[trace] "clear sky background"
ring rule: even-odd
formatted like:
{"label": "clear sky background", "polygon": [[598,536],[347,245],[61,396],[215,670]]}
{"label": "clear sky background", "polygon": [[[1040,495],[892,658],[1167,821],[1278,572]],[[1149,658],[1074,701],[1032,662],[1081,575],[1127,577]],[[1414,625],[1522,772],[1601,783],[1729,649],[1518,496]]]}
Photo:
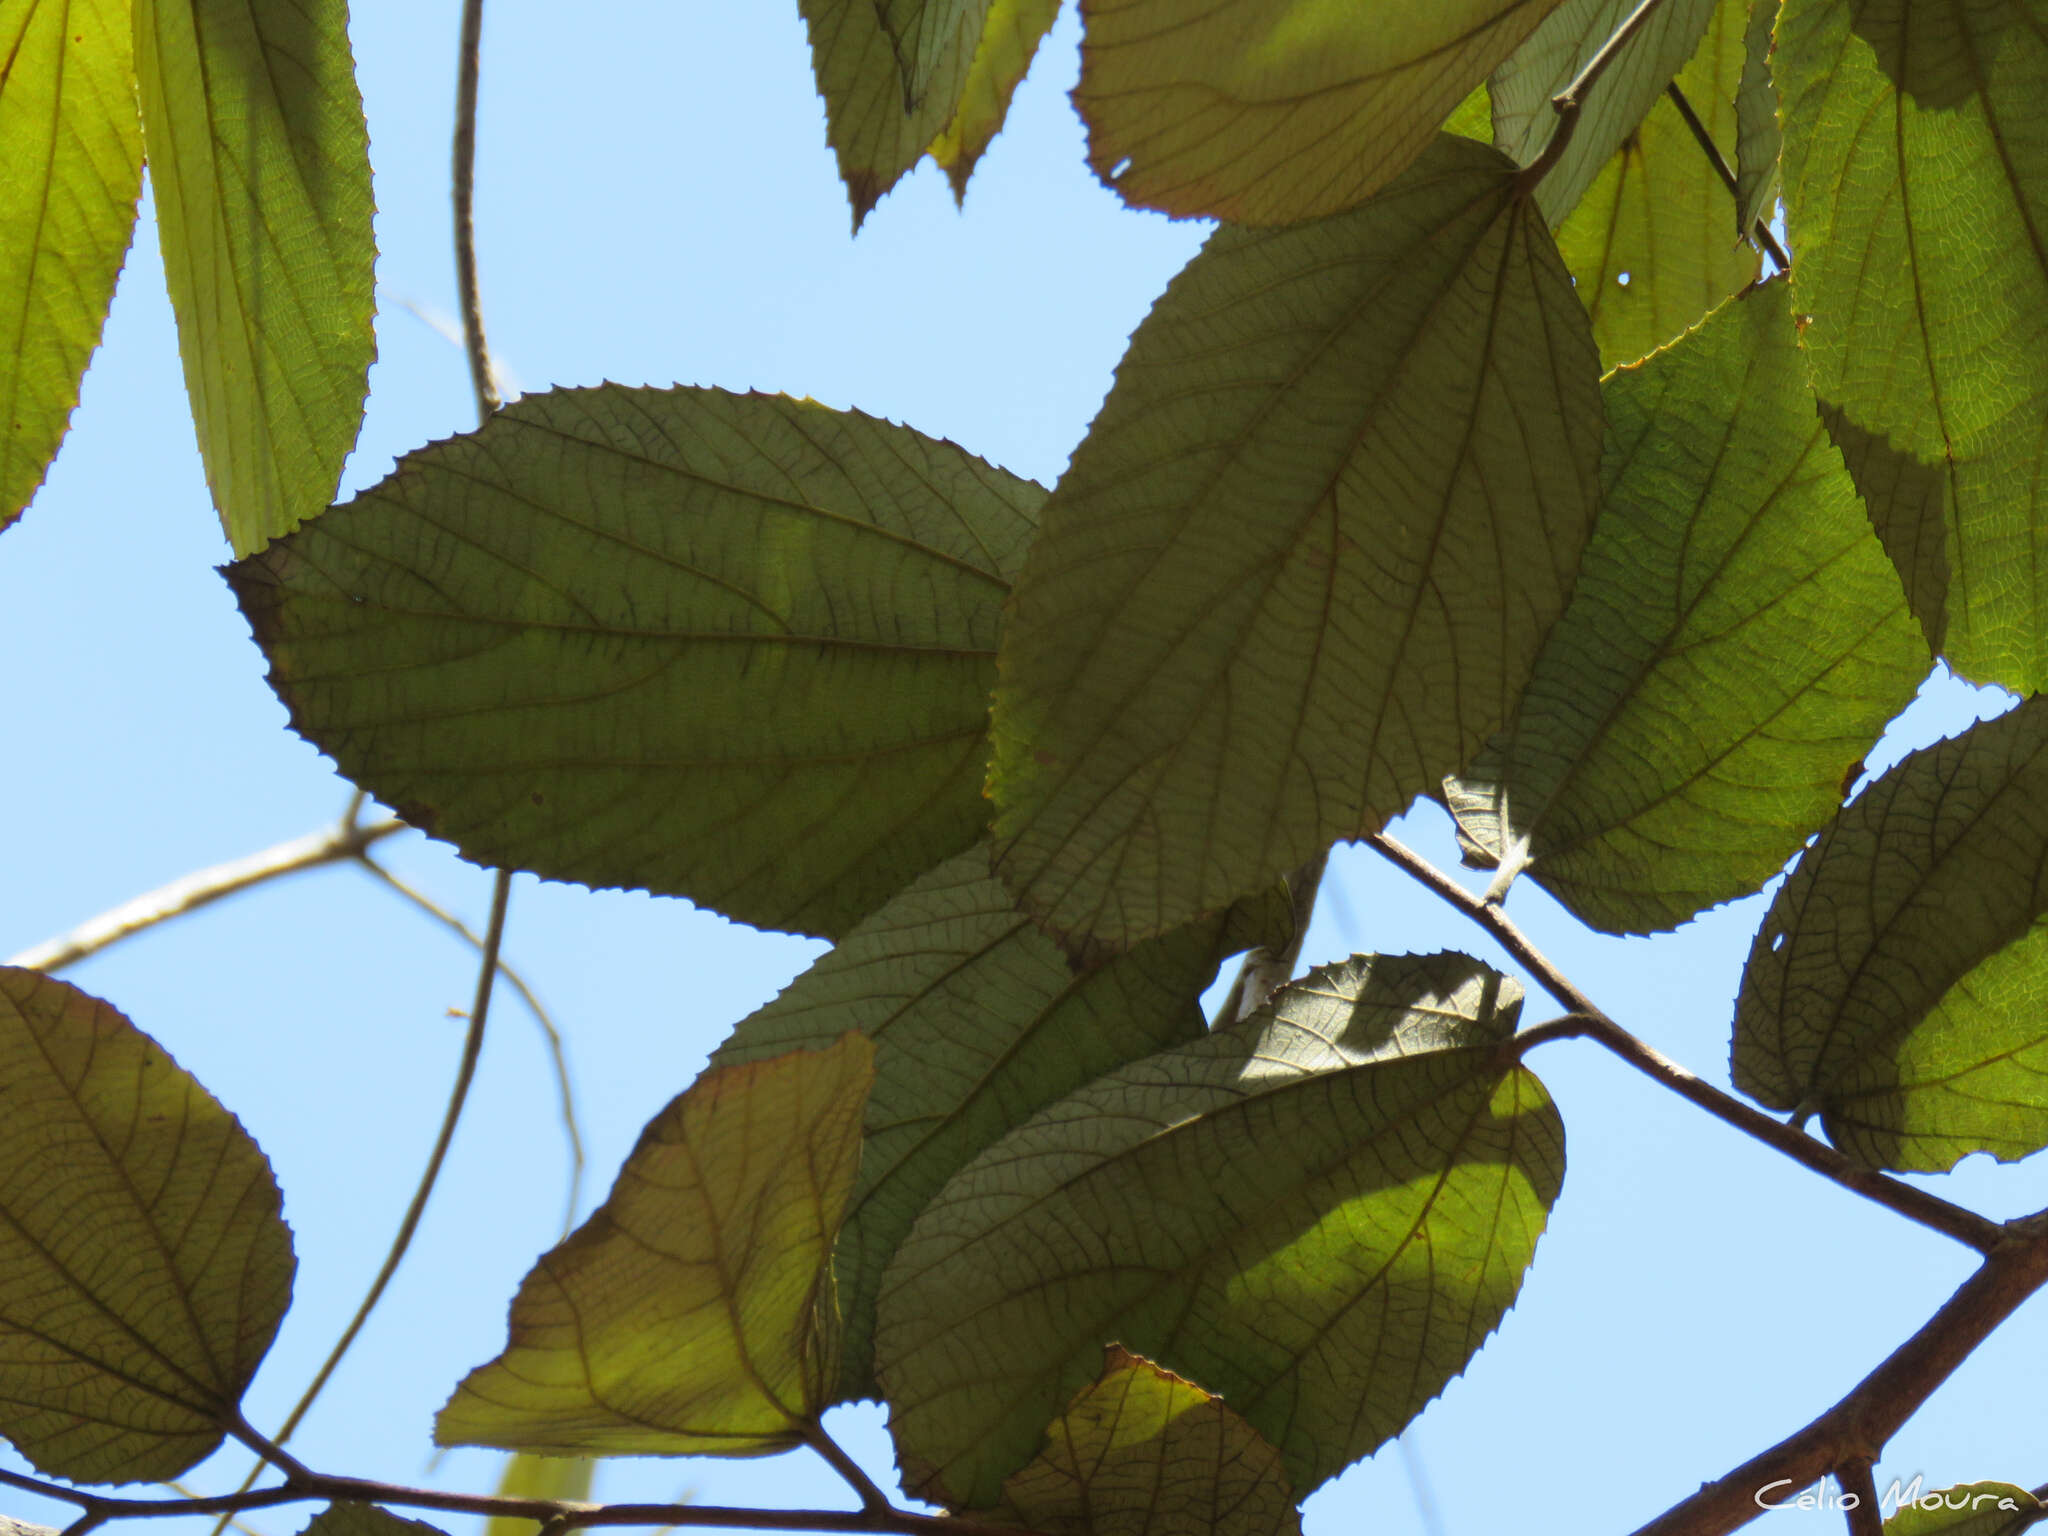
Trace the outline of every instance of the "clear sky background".
{"label": "clear sky background", "polygon": [[[1072,15],[1052,35],[960,212],[930,165],[885,199],[856,240],[833,170],[794,0],[589,7],[493,0],[486,26],[479,192],[482,288],[494,350],[517,386],[693,383],[789,392],[903,421],[1050,483],[1097,409],[1129,331],[1206,230],[1124,210],[1088,174],[1067,93],[1078,68]],[[1966,1250],[1842,1192],[1650,1085],[1588,1043],[1559,1042],[1530,1058],[1560,1103],[1570,1138],[1566,1186],[1517,1307],[1469,1369],[1403,1438],[1319,1491],[1306,1507],[1309,1536],[1625,1532],[1824,1410],[1929,1315],[1971,1268]],[[11,720],[0,768],[10,838],[0,893],[0,954],[11,953],[169,878],[330,822],[349,795],[326,761],[291,734],[216,565],[228,557],[194,449],[148,205],[70,440],[38,502],[0,542],[0,636]],[[276,1426],[378,1265],[434,1132],[456,1060],[475,961],[463,946],[345,866],[302,877],[144,935],[69,974],[125,1010],[242,1118],[275,1163],[299,1250],[298,1300],[248,1400],[254,1422]],[[293,1449],[322,1470],[489,1489],[499,1458],[463,1450],[430,1467],[429,1420],[460,1375],[502,1348],[506,1302],[534,1257],[558,1235],[568,1185],[552,1084],[533,1024],[502,990],[470,1112],[410,1262]],[[823,946],[741,928],[672,901],[518,880],[506,948],[567,1031],[591,1161],[584,1208],[602,1195],[643,1122],[688,1082],[731,1023],[773,995]],[[378,178],[381,319],[368,419],[343,490],[374,484],[403,451],[474,424],[461,352],[421,318],[455,311],[447,197],[456,4],[360,5],[353,30]],[[1615,1017],[1702,1074],[1725,1084],[1731,999],[1762,900],[1734,904],[1655,942],[1591,937],[1525,880],[1509,910]],[[1895,1440],[1877,1480],[2048,1479],[2048,1304],[2036,1299]],[[1304,959],[1457,947],[1500,961],[1482,937],[1370,854],[1340,849]],[[598,1496],[845,1507],[837,1482],[805,1453],[770,1461],[625,1461],[602,1469]],[[1999,1218],[2048,1205],[2048,1165],[1973,1159],[1937,1187]],[[383,846],[390,865],[481,925],[489,876],[413,833]],[[1943,682],[1894,729],[1885,762],[2009,701]],[[878,1477],[892,1476],[879,1410],[841,1409],[829,1423]],[[1444,817],[1425,809],[1394,829],[1440,863],[1456,862]],[[244,1470],[240,1454],[217,1457],[189,1481],[224,1492]],[[1839,1531],[1841,1516],[1786,1511],[1763,1529]],[[252,1516],[264,1536],[298,1531],[309,1511]],[[61,1511],[7,1495],[0,1513],[61,1522]]]}

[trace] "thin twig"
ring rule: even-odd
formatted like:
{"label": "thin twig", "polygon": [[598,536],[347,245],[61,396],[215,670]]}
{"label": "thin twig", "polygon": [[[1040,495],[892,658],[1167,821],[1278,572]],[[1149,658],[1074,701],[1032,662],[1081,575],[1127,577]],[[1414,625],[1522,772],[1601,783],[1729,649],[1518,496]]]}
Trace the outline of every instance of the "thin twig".
{"label": "thin twig", "polygon": [[68,1530],[123,1519],[163,1518],[194,1514],[236,1514],[250,1510],[319,1501],[363,1502],[556,1524],[565,1529],[626,1526],[718,1527],[780,1531],[897,1533],[901,1536],[1019,1536],[1015,1527],[998,1526],[966,1517],[922,1514],[890,1506],[880,1511],[761,1509],[690,1504],[628,1503],[602,1505],[498,1495],[466,1494],[314,1473],[278,1486],[195,1500],[125,1498],[79,1489],[0,1469],[0,1484],[71,1505],[84,1513]]}
{"label": "thin twig", "polygon": [[2006,1238],[1931,1320],[1829,1410],[1792,1435],[1680,1503],[1639,1530],[1635,1536],[1722,1536],[1854,1460],[1877,1456],[1897,1430],[2012,1313],[2048,1282],[2048,1212],[2006,1224]]}
{"label": "thin twig", "polygon": [[1278,951],[1261,945],[1245,953],[1236,978],[1217,1017],[1223,1024],[1245,1019],[1265,1005],[1273,993],[1289,981],[1301,954],[1327,864],[1327,849],[1285,878],[1291,909],[1292,931],[1287,943]]}
{"label": "thin twig", "polygon": [[[265,1534],[240,1519],[230,1516],[226,1520],[227,1528],[240,1532],[244,1536],[265,1536]],[[178,1480],[168,1479],[161,1484],[189,1500],[194,1500],[204,1497]],[[7,1536],[5,1517],[0,1517],[0,1536]]]}
{"label": "thin twig", "polygon": [[[463,1112],[482,1049],[509,897],[510,871],[496,871],[480,967],[461,1058],[437,1137],[407,1208],[383,1262],[346,1328],[268,1446],[258,1451],[264,1460],[279,1465],[280,1447],[291,1438],[364,1327],[406,1255],[437,1182]],[[262,1468],[260,1463],[247,1475],[236,1496],[248,1493]],[[215,1526],[215,1536],[225,1527],[225,1520]]]}
{"label": "thin twig", "polygon": [[[1666,86],[1666,92],[1731,196],[1736,199],[1739,213],[1741,205],[1738,178],[1704,123],[1699,117],[1675,79]],[[1754,220],[1753,229],[1758,242],[1774,262],[1777,272],[1789,271],[1791,259],[1764,219]]]}
{"label": "thin twig", "polygon": [[1519,174],[1518,189],[1524,196],[1531,194],[1562,157],[1575,132],[1586,94],[1656,9],[1661,0],[1641,0],[1635,9],[1615,30],[1569,84],[1550,100],[1557,115],[1557,125],[1541,153]]}
{"label": "thin twig", "polygon": [[1580,1037],[1596,1041],[1652,1079],[1711,1114],[1854,1193],[1986,1254],[2005,1239],[2001,1225],[1934,1195],[1862,1165],[1837,1150],[1769,1116],[1696,1076],[1615,1022],[1548,960],[1500,908],[1476,897],[1416,853],[1381,833],[1366,839],[1380,853],[1481,926],[1571,1012],[1518,1034],[1510,1044],[1517,1058],[1551,1039]]}
{"label": "thin twig", "polygon": [[817,1425],[813,1424],[806,1428],[806,1442],[853,1490],[861,1500],[864,1512],[871,1515],[888,1513],[893,1507],[890,1499],[868,1476],[849,1454]]}
{"label": "thin twig", "polygon": [[480,303],[476,263],[474,221],[474,174],[483,0],[464,0],[461,22],[453,156],[454,241],[465,347],[480,419],[487,419],[501,404],[491,368]]}
{"label": "thin twig", "polygon": [[254,854],[195,871],[84,922],[68,932],[18,953],[6,964],[53,974],[130,936],[270,880],[354,857],[391,835],[406,830],[406,824],[394,818],[363,825],[356,820],[353,809],[336,825],[277,844]]}
{"label": "thin twig", "polygon": [[[563,1231],[565,1235],[572,1229],[579,1206],[586,1163],[573,1087],[563,1037],[551,1016],[517,970],[509,962],[499,960],[499,975],[513,988],[542,1031],[556,1080],[561,1119],[570,1155],[570,1177]],[[484,941],[468,924],[366,854],[357,857],[358,865],[392,891],[466,940],[480,952]]]}

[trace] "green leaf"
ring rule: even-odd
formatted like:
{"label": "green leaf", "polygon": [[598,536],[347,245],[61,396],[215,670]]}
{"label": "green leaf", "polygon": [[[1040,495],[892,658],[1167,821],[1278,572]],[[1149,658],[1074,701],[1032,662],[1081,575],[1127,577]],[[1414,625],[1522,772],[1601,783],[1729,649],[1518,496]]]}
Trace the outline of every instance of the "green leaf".
{"label": "green leaf", "polygon": [[877,1357],[909,1491],[952,1506],[989,1507],[1039,1444],[1045,1423],[1099,1370],[1103,1340],[1116,1340],[1215,1392],[1278,1448],[1299,1494],[1398,1432],[1463,1367],[1511,1304],[1562,1176],[1562,1127],[1539,1081],[1500,1053],[1520,1011],[1517,986],[1464,956],[1358,958],[1316,971],[1246,1021],[1118,1070],[1039,1113],[955,1176],[927,1208],[888,1271],[880,1304]]}
{"label": "green leaf", "polygon": [[683,895],[748,923],[839,935],[920,872],[976,843],[987,821],[980,790],[1000,607],[1032,530],[1043,489],[906,428],[784,397],[606,386],[525,397],[479,430],[411,453],[392,477],[229,574],[297,727],[386,803],[475,859],[564,879]]}
{"label": "green leaf", "polygon": [[[1008,94],[999,84],[1002,66],[991,57],[989,74],[976,75],[977,54],[994,9],[1013,10],[1004,0],[799,0],[811,46],[814,77],[826,107],[828,137],[851,203],[856,230],[878,201],[951,125],[972,79],[976,93],[974,110],[981,113],[998,93],[1006,106]],[[1022,25],[1012,13],[993,19],[1009,33]],[[1000,125],[1000,109],[986,136]]]}
{"label": "green leaf", "polygon": [[1786,0],[1772,63],[1784,109],[1783,176],[1796,305],[1808,316],[1801,335],[1816,391],[1861,432],[1942,476],[1947,568],[1945,652],[1960,673],[2028,693],[2048,684],[2048,401],[2048,113],[2048,34],[2038,4],[2001,0],[1969,5],[1909,5],[1906,0]]}
{"label": "green leaf", "polygon": [[[506,1458],[495,1492],[501,1497],[579,1502],[589,1500],[596,1462],[584,1457],[547,1457],[521,1451]],[[533,1536],[537,1522],[510,1516],[493,1516],[485,1522],[484,1536]]]}
{"label": "green leaf", "polygon": [[1001,1516],[1049,1536],[1298,1536],[1301,1524],[1278,1452],[1218,1398],[1114,1344],[1105,1349],[1101,1376],[1079,1392],[1046,1432],[1046,1444],[1034,1461],[1007,1480]]}
{"label": "green leaf", "polygon": [[1013,94],[1027,72],[1035,52],[1058,15],[1061,0],[990,0],[982,34],[950,121],[930,147],[931,156],[945,172],[958,200],[964,200],[967,184],[982,154],[1003,126]]}
{"label": "green leaf", "polygon": [[1535,877],[1586,922],[1615,933],[1664,929],[1761,886],[1840,805],[1843,780],[1926,676],[1930,657],[1804,383],[1782,279],[1728,303],[1679,342],[1605,381],[1608,427],[1604,507],[1566,616],[1550,634],[1514,723],[1446,794],[1464,834],[1495,864],[1509,847],[1527,847]]}
{"label": "green leaf", "polygon": [[1744,36],[1744,60],[1735,97],[1737,197],[1736,228],[1738,237],[1747,240],[1758,222],[1770,222],[1779,194],[1781,141],[1777,93],[1772,81],[1769,59],[1773,30],[1779,10],[1779,0],[1751,0]]}
{"label": "green leaf", "polygon": [[[1716,6],[1716,0],[1664,0],[1616,53],[1585,97],[1578,124],[1559,161],[1546,173],[1535,196],[1553,226],[1571,213],[1608,160],[1631,138],[1644,117],[1700,45]],[[1547,146],[1559,122],[1552,102],[1638,8],[1638,0],[1564,0],[1515,52],[1502,61],[1489,82],[1493,105],[1494,143],[1519,164],[1531,164]]]}
{"label": "green leaf", "polygon": [[[1660,98],[1599,175],[1558,233],[1558,245],[1590,313],[1604,366],[1636,360],[1673,339],[1758,275],[1761,261],[1754,247],[1730,234],[1731,197],[1673,102]],[[1736,120],[1733,101],[1744,61],[1745,0],[1720,0],[1699,50],[1677,78],[1681,88],[1725,156],[1733,152]]]}
{"label": "green leaf", "polygon": [[2034,1525],[2039,1502],[2030,1491],[2009,1483],[1981,1482],[1926,1493],[1912,1503],[1902,1506],[1883,1525],[1888,1536],[2011,1536]]}
{"label": "green leaf", "polygon": [[1401,182],[1356,212],[1281,231],[1221,230],[1176,279],[1134,337],[1109,398],[1049,504],[1005,627],[991,778],[1004,880],[1077,949],[1119,948],[1222,906],[1343,839],[1373,831],[1463,763],[1509,715],[1543,635],[1562,608],[1595,509],[1601,413],[1586,319],[1534,206],[1514,195],[1512,168],[1492,149],[1446,134]]}
{"label": "green leaf", "polygon": [[[337,1502],[329,1505],[307,1525],[301,1536],[446,1536],[439,1528],[425,1522],[398,1517],[375,1505],[359,1503]],[[524,1527],[532,1522],[514,1522]],[[499,1522],[494,1520],[492,1536]]]}
{"label": "green leaf", "polygon": [[1850,421],[1839,408],[1820,401],[1821,416],[1865,504],[1869,519],[1903,583],[1908,603],[1932,649],[1939,652],[1945,636],[1949,567],[1944,540],[1946,476]]}
{"label": "green leaf", "polygon": [[2048,843],[2048,698],[2037,697],[1996,719],[1914,755],[1876,781],[1829,826],[1780,890],[1750,952],[1736,1011],[1733,1064],[1736,1085],[1773,1109],[1820,1113],[1830,1142],[1866,1164],[1905,1171],[1938,1172],[1977,1149],[2011,1161],[2048,1145]]}
{"label": "green leaf", "polygon": [[610,1197],[576,1233],[541,1258],[513,1301],[508,1348],[465,1379],[436,1419],[436,1444],[492,1446],[551,1455],[758,1455],[801,1445],[824,1405],[837,1365],[830,1254],[859,1159],[862,1110],[873,1075],[873,1047],[851,1032],[831,1048],[708,1071],[646,1126]]}
{"label": "green leaf", "polygon": [[1491,103],[1488,86],[1482,81],[1452,113],[1442,126],[1442,131],[1475,139],[1483,143],[1492,143]]}
{"label": "green leaf", "polygon": [[1349,209],[1398,177],[1434,140],[1437,127],[1531,31],[1558,0],[1475,0],[1463,5],[1378,6],[1370,16],[1319,0],[1220,0],[1195,8],[1180,0],[1086,0],[1081,76],[1073,100],[1089,126],[1089,164],[1126,202],[1180,216],[1201,215],[1249,225],[1285,224]]}
{"label": "green leaf", "polygon": [[875,1396],[872,1344],[875,1300],[884,1268],[930,1197],[966,1162],[1036,1110],[1126,1062],[1206,1033],[1199,1000],[1223,953],[1259,942],[1285,944],[1290,917],[1284,898],[1255,903],[1239,925],[1213,918],[1141,946],[1097,969],[1077,973],[989,873],[987,850],[979,847],[932,870],[866,920],[771,1003],[742,1022],[713,1056],[715,1066],[750,1061],[835,1041],[846,1029],[858,1029],[876,1041],[876,1083],[868,1102],[862,1163],[836,1253],[835,1274],[845,1335],[839,1398]]}
{"label": "green leaf", "polygon": [[141,135],[134,102],[132,24],[127,0],[18,0],[0,13],[0,145],[5,145],[5,173],[0,175],[0,529],[10,525],[35,495],[65,434],[87,362],[98,341],[136,216],[142,161]]}
{"label": "green leaf", "polygon": [[135,0],[136,71],[163,255],[189,394],[209,486],[234,552],[246,556],[318,512],[331,498],[360,425],[374,351],[374,246],[367,134],[347,36],[346,0]]}
{"label": "green leaf", "polygon": [[270,1164],[233,1116],[114,1008],[63,983],[26,970],[0,967],[0,1432],[43,1472],[78,1482],[120,1483],[175,1478],[217,1449],[289,1303],[295,1261]]}

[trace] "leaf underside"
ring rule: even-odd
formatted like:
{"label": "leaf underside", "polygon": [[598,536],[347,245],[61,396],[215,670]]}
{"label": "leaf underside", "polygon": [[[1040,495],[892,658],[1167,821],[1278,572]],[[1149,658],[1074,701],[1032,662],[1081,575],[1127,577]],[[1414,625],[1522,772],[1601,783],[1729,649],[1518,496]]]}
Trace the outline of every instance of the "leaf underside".
{"label": "leaf underside", "polygon": [[387,804],[476,860],[570,880],[684,896],[747,923],[838,936],[920,872],[976,843],[987,823],[980,787],[1000,609],[1044,492],[947,444],[872,418],[777,396],[605,387],[528,396],[473,433],[411,453],[390,478],[228,574],[298,729]]}
{"label": "leaf underside", "polygon": [[1496,1052],[1519,1013],[1519,989],[1465,956],[1358,958],[1314,972],[1249,1019],[1113,1072],[1031,1118],[956,1175],[925,1210],[885,1276],[875,1346],[907,1485],[918,1496],[976,1509],[999,1502],[1005,1478],[1034,1454],[1048,1419],[1099,1371],[1104,1340],[1115,1340],[1212,1391],[1277,1447],[1299,1495],[1397,1433],[1468,1361],[1511,1303],[1562,1176],[1562,1128],[1539,1082]]}
{"label": "leaf underside", "polygon": [[1915,537],[1895,527],[1887,545],[1912,552],[1938,540],[1945,550],[1946,600],[1933,603],[1926,559],[1911,556],[1901,568],[1923,622],[1960,674],[2030,693],[2048,684],[2048,112],[2048,26],[2035,0],[1987,0],[1980,4],[1909,4],[1907,0],[1786,0],[1771,63],[1784,109],[1783,182],[1796,304],[1806,317],[1801,336],[1816,392],[1858,433],[1939,478],[1942,495],[1917,494],[1888,508],[1942,521]]}
{"label": "leaf underside", "polygon": [[1906,758],[1846,807],[1799,863],[1773,903],[1748,958],[1736,1014],[1732,1069],[1737,1086],[1773,1109],[1819,1112],[1830,1142],[1869,1165],[1906,1171],[1941,1172],[1973,1150],[2011,1161],[2048,1145],[2048,754],[2048,699],[2036,697],[2007,714]]}
{"label": "leaf underside", "polygon": [[152,1041],[109,1005],[32,971],[0,967],[0,1432],[44,1473],[80,1482],[120,1483],[175,1478],[217,1449],[289,1303],[295,1261],[270,1165],[239,1123]]}
{"label": "leaf underside", "polygon": [[1730,302],[1669,348],[1605,381],[1609,444],[1603,468],[1606,501],[1567,613],[1548,639],[1515,721],[1446,793],[1478,863],[1498,864],[1507,848],[1527,846],[1533,876],[1584,920],[1611,933],[1662,930],[1763,885],[1840,804],[1842,781],[1924,679],[1930,658],[1803,380],[1785,286],[1779,279]]}
{"label": "leaf underside", "polygon": [[1134,337],[1108,401],[1050,501],[1006,618],[990,777],[1002,877],[1028,907],[1081,953],[1119,948],[1228,904],[1343,838],[1370,833],[1461,764],[1509,714],[1542,636],[1561,610],[1595,509],[1601,412],[1586,318],[1538,215],[1514,194],[1512,168],[1490,148],[1447,134],[1399,183],[1353,213],[1280,231],[1220,230],[1168,289]]}
{"label": "leaf underside", "polygon": [[815,1422],[836,1369],[830,1254],[859,1158],[862,1109],[872,1077],[873,1047],[857,1033],[828,1048],[709,1071],[648,1124],[609,1198],[576,1233],[541,1258],[513,1301],[507,1351],[467,1376],[435,1421],[436,1444],[492,1446],[551,1455],[761,1455],[792,1449]]}

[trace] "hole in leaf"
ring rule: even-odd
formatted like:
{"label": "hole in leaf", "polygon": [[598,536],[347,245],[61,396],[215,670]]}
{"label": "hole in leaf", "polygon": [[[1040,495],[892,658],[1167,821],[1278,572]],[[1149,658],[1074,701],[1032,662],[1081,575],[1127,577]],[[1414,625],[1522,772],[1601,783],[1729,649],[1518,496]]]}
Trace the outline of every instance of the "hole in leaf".
{"label": "hole in leaf", "polygon": [[1785,935],[1782,931],[1773,936],[1771,943],[1771,950],[1775,953],[1781,949],[1785,941]]}
{"label": "hole in leaf", "polygon": [[1617,274],[1616,281],[1619,286],[1626,287],[1629,285],[1631,278],[1631,273],[1626,270]]}
{"label": "hole in leaf", "polygon": [[1126,156],[1118,161],[1111,169],[1109,175],[1111,180],[1116,180],[1121,178],[1130,170],[1132,163],[1131,157]]}

